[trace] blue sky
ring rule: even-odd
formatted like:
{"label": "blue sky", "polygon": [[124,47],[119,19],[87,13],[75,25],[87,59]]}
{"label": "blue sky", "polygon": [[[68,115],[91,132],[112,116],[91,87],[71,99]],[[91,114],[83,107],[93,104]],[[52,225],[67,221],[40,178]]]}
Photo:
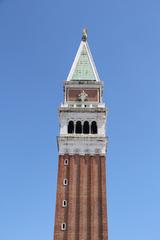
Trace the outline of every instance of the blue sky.
{"label": "blue sky", "polygon": [[160,98],[160,13],[160,1],[156,0],[100,0],[77,1],[33,0],[0,0],[0,239],[5,240],[37,240],[52,239],[53,233],[57,170],[57,152],[56,137],[59,132],[58,113],[57,109],[63,98],[63,82],[66,78],[80,42],[82,27],[87,26],[89,30],[89,43],[100,77],[105,83],[104,99],[109,109],[107,125],[107,133],[109,140],[107,159],[108,216],[110,240],[141,240],[160,239],[159,223],[160,205],[160,112],[159,108]]}

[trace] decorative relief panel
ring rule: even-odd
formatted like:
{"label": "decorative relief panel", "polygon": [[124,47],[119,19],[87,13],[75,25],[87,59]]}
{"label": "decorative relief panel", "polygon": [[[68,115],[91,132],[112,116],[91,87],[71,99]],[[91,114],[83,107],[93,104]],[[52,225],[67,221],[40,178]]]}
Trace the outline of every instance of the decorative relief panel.
{"label": "decorative relief panel", "polygon": [[77,88],[69,88],[67,89],[67,93],[66,100],[69,101],[80,101],[80,97],[79,99],[80,94],[84,91],[85,92],[87,96],[85,100],[85,101],[92,102],[99,102],[99,89],[93,89]]}

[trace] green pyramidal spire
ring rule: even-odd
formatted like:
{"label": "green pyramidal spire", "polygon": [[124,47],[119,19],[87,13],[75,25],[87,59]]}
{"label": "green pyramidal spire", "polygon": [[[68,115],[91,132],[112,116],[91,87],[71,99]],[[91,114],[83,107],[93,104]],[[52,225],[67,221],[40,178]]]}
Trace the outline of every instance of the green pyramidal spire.
{"label": "green pyramidal spire", "polygon": [[74,61],[71,69],[67,79],[68,81],[77,80],[84,80],[99,81],[99,77],[93,60],[89,47],[87,41],[87,33],[84,28],[83,33],[82,40]]}
{"label": "green pyramidal spire", "polygon": [[71,79],[74,80],[96,80],[95,73],[94,75],[93,69],[91,65],[91,62],[90,62],[88,54],[85,46],[83,46],[81,53],[75,68]]}

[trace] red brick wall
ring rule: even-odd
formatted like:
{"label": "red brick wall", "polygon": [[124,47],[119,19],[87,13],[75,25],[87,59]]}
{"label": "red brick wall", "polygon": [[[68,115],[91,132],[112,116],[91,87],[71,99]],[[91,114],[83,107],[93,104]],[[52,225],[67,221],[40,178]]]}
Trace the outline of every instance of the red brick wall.
{"label": "red brick wall", "polygon": [[[106,184],[105,161],[105,157],[99,156],[100,155],[91,156],[87,155],[83,156],[77,155],[71,156],[65,155],[67,156],[60,156],[59,161],[58,180],[57,191],[56,208],[55,221],[54,240],[108,240],[107,216],[106,201]],[[66,222],[67,226],[67,231],[62,231],[60,227],[62,222]],[[62,202],[65,198],[68,202],[67,208],[62,208]],[[63,179],[66,178],[70,181],[69,182],[68,186],[63,186]],[[69,165],[64,167],[64,161],[65,157],[69,159]]]}

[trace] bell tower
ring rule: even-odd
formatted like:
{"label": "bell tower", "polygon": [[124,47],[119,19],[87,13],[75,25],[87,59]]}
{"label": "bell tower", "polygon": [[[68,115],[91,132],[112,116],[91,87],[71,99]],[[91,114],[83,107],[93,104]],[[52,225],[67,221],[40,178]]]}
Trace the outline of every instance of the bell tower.
{"label": "bell tower", "polygon": [[103,95],[103,84],[98,75],[87,41],[87,30],[84,28],[81,42],[67,79],[64,83],[64,101],[59,108],[60,124],[60,134],[57,140],[58,144],[59,159],[56,204],[54,235],[54,240],[108,240],[107,212],[106,201],[106,151],[107,139],[105,134],[106,116],[107,111],[102,99]]}

